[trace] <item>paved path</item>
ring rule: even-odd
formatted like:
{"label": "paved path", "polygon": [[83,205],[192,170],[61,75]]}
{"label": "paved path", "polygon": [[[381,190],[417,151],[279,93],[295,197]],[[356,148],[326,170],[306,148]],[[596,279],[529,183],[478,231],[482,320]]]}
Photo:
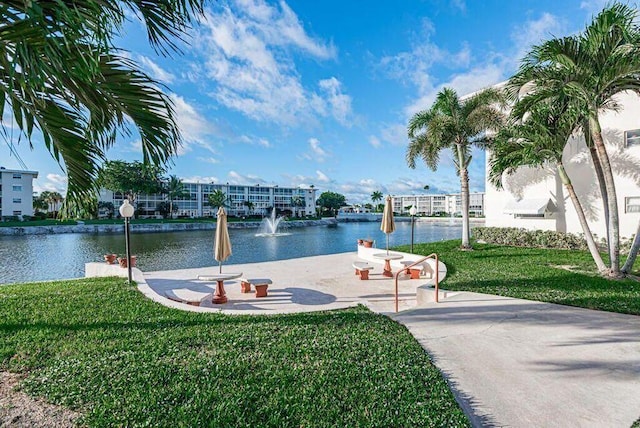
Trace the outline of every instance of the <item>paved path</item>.
{"label": "paved path", "polygon": [[481,294],[463,292],[439,303],[401,313],[393,318],[407,326],[448,378],[461,404],[476,426],[545,427],[629,427],[640,415],[640,317]]}

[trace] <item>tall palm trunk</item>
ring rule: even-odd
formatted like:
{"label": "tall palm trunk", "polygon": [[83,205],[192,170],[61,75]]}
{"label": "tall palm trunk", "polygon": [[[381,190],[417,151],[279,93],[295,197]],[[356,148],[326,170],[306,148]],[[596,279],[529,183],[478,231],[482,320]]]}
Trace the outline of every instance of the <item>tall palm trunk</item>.
{"label": "tall palm trunk", "polygon": [[471,249],[470,240],[469,213],[469,184],[467,162],[464,151],[461,145],[456,145],[457,150],[459,174],[460,178],[461,190],[462,226],[462,240],[461,249]]}
{"label": "tall palm trunk", "polygon": [[630,252],[621,270],[621,272],[628,275],[631,271],[638,253],[640,250],[640,221],[636,232],[634,240],[631,247]]}
{"label": "tall palm trunk", "polygon": [[609,226],[609,212],[607,191],[602,166],[598,158],[597,150],[593,143],[593,142],[587,121],[583,126],[583,130],[586,144],[589,149],[594,169],[598,183],[603,204],[603,215],[606,227],[607,245],[610,241]]}
{"label": "tall palm trunk", "polygon": [[607,225],[609,240],[608,244],[609,248],[610,266],[610,271],[609,275],[613,277],[621,277],[619,261],[619,218],[617,202],[617,197],[612,169],[603,139],[601,129],[597,115],[594,115],[588,119],[594,144],[597,150],[599,160],[602,167],[607,195],[607,203],[609,210],[609,220]]}
{"label": "tall palm trunk", "polygon": [[571,199],[577,214],[590,252],[599,272],[603,273],[608,270],[600,254],[592,234],[584,213],[584,210],[577,196],[571,181],[566,172],[562,163],[558,161],[557,167],[560,177]]}

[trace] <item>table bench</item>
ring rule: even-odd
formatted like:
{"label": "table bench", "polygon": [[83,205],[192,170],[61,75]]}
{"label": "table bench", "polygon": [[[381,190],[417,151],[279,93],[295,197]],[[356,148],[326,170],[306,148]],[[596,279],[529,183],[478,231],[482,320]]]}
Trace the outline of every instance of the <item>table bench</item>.
{"label": "table bench", "polygon": [[373,270],[373,266],[371,266],[366,262],[365,262],[355,261],[352,266],[354,267],[356,276],[357,275],[359,275],[361,280],[368,280],[369,278],[369,270]]}
{"label": "table bench", "polygon": [[165,295],[168,299],[182,303],[194,306],[199,306],[205,300],[211,298],[213,293],[200,292],[192,290],[185,288],[179,289],[173,289],[165,291]]}
{"label": "table bench", "polygon": [[406,274],[410,275],[410,279],[420,279],[420,275],[422,272],[424,268],[424,264],[418,264],[409,268],[408,266],[412,265],[416,261],[400,261],[401,264],[404,265],[405,269],[405,274]]}
{"label": "table bench", "polygon": [[267,297],[267,293],[268,285],[272,284],[272,280],[265,278],[254,278],[250,279],[246,278],[241,278],[241,293],[249,293],[252,285],[256,291],[256,298]]}

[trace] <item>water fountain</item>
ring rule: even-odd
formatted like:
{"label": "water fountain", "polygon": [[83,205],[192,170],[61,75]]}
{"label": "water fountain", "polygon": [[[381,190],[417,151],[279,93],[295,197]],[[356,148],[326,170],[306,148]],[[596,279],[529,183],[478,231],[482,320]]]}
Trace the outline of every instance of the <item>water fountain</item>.
{"label": "water fountain", "polygon": [[277,218],[275,206],[272,210],[270,217],[267,217],[263,219],[260,226],[259,231],[255,236],[282,236],[291,235],[288,233],[278,232],[278,227],[283,218],[282,216],[278,217]]}

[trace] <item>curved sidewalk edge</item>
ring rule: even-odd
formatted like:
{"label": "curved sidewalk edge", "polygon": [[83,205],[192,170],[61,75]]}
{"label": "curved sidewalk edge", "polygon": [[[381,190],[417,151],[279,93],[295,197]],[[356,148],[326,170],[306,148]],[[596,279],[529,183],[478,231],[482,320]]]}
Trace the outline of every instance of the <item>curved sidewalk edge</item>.
{"label": "curved sidewalk edge", "polygon": [[[268,289],[268,297],[256,298],[255,294],[241,293],[239,280],[225,281],[225,288],[229,301],[221,305],[214,304],[208,299],[202,300],[200,307],[169,299],[165,296],[176,290],[191,291],[195,296],[215,291],[215,282],[197,279],[217,272],[217,266],[145,273],[136,268],[132,269],[133,277],[140,291],[148,298],[168,307],[195,312],[215,312],[235,315],[248,314],[263,315],[321,311],[348,308],[361,304],[378,313],[392,313],[395,300],[394,279],[383,277],[381,260],[373,261],[375,266],[369,280],[361,280],[354,273],[352,264],[360,258],[356,252],[275,261],[224,266],[226,272],[238,271],[249,277],[271,278],[272,282]],[[410,279],[408,275],[401,275],[398,282],[400,311],[416,307],[417,297],[422,293],[433,293],[433,278]],[[115,276],[126,277],[127,270],[116,265],[108,265],[104,263],[86,263],[84,276]],[[440,276],[446,276],[446,266],[440,263]],[[418,260],[415,255],[401,253],[409,260]],[[393,265],[393,270],[400,270],[402,265]]]}

